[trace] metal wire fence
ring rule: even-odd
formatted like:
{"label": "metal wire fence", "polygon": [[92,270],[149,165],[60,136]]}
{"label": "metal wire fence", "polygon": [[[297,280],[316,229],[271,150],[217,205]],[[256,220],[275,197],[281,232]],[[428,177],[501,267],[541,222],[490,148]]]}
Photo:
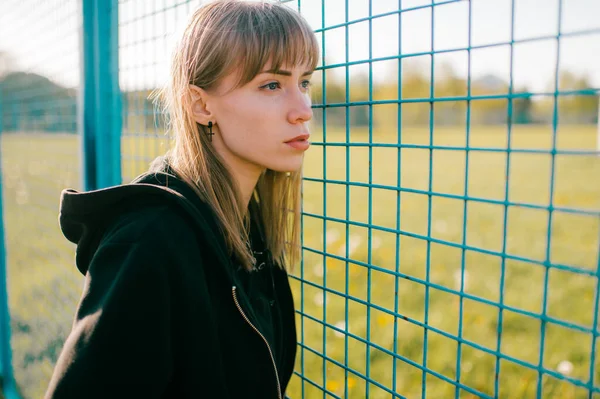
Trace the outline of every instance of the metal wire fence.
{"label": "metal wire fence", "polygon": [[79,89],[80,56],[78,43],[81,25],[77,1],[0,1],[0,130],[1,134],[0,155],[2,176],[3,232],[6,242],[6,272],[2,279],[7,285],[10,325],[6,327],[3,318],[2,339],[4,392],[7,397],[14,397],[10,382],[12,369],[22,398],[41,398],[63,341],[70,329],[74,309],[81,291],[81,278],[72,271],[73,247],[66,242],[59,231],[57,221],[58,200],[61,189],[67,186],[80,188],[80,159],[77,136],[77,97]]}
{"label": "metal wire fence", "polygon": [[[599,4],[590,0],[552,0],[541,4],[530,0],[461,1],[294,0],[283,3],[301,12],[316,31],[323,55],[313,79],[312,148],[306,153],[303,188],[303,260],[291,277],[297,308],[299,350],[294,376],[287,393],[290,398],[600,398],[600,374],[597,354],[600,248],[600,157],[597,148],[600,37]],[[22,397],[41,397],[70,324],[81,281],[72,263],[73,250],[59,234],[55,219],[60,188],[84,186],[91,167],[130,181],[171,144],[148,95],[165,81],[171,39],[200,1],[155,0],[98,1],[90,15],[76,1],[0,3],[0,51],[6,61],[0,58],[3,203],[13,371]],[[119,144],[107,143],[103,151],[118,151],[117,163],[89,166],[87,140],[76,135],[77,94],[93,91],[94,80],[80,79],[79,29],[96,22],[111,35],[96,35],[110,59],[85,57],[91,47],[82,46],[85,62],[107,63],[96,72],[120,86],[119,101],[113,99],[111,132],[120,134]],[[41,14],[26,17],[24,11],[35,8]]]}

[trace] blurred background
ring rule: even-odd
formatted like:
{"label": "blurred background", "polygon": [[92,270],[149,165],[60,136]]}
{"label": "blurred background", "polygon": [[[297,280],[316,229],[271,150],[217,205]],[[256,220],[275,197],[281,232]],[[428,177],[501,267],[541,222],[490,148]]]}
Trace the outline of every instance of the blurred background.
{"label": "blurred background", "polygon": [[[301,12],[316,32],[323,53],[312,82],[313,114],[311,128],[313,147],[306,153],[303,188],[303,259],[290,275],[297,308],[299,350],[295,372],[287,396],[294,398],[600,398],[600,362],[597,349],[600,247],[600,2],[591,0],[295,0],[281,2]],[[0,149],[2,223],[0,255],[0,362],[6,397],[41,398],[71,325],[84,280],[74,266],[74,247],[62,236],[57,223],[60,190],[67,188],[88,189],[129,182],[171,145],[162,117],[148,96],[165,82],[173,39],[201,1],[155,0],[1,0],[0,5]]]}

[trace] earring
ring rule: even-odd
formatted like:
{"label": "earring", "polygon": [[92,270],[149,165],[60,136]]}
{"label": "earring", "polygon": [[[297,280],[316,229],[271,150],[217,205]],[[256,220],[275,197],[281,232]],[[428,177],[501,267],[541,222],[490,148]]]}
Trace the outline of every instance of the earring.
{"label": "earring", "polygon": [[215,134],[212,132],[212,128],[213,124],[212,121],[209,121],[208,125],[209,131],[207,134],[209,137],[209,141],[213,142],[212,141],[212,136]]}

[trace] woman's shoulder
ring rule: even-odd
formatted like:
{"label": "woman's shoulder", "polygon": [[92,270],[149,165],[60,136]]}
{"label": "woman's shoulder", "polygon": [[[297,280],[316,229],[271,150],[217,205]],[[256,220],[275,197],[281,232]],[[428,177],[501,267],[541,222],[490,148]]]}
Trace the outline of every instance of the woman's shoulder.
{"label": "woman's shoulder", "polygon": [[119,275],[137,276],[158,275],[164,276],[175,275],[195,268],[204,263],[204,251],[199,244],[198,230],[193,228],[175,208],[163,206],[148,206],[123,212],[114,221],[110,222],[104,233],[96,240],[90,240],[77,247],[77,266],[85,275],[89,272],[91,276],[102,276],[102,280],[112,281]]}
{"label": "woman's shoulder", "polygon": [[155,253],[160,257],[176,255],[182,251],[191,255],[195,258],[208,250],[216,249],[221,259],[226,251],[218,224],[211,217],[210,211],[194,202],[192,197],[183,195],[172,188],[149,184],[129,184],[88,192],[78,192],[74,190],[64,190],[61,196],[59,223],[65,237],[77,245],[76,260],[77,267],[82,274],[86,274],[92,259],[99,249],[116,244],[128,244],[137,248],[147,249],[150,254]]}
{"label": "woman's shoulder", "polygon": [[164,244],[167,242],[174,242],[183,243],[191,241],[196,236],[202,232],[198,229],[195,229],[189,219],[179,210],[175,207],[162,204],[158,204],[139,207],[134,207],[122,211],[109,225],[104,234],[103,241],[113,243],[132,243],[149,245]]}

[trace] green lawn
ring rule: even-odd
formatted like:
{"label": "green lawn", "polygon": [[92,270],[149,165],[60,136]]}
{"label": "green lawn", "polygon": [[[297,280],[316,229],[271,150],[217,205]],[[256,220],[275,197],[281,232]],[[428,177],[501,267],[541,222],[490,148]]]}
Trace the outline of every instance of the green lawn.
{"label": "green lawn", "polygon": [[[422,398],[423,372],[409,362],[422,365],[425,347],[427,369],[456,381],[458,351],[456,337],[460,334],[465,341],[460,350],[460,383],[494,397],[496,357],[499,326],[501,331],[500,353],[536,367],[543,351],[543,367],[556,371],[560,362],[571,362],[569,376],[587,383],[593,361],[595,386],[600,385],[600,360],[591,358],[592,335],[547,322],[544,332],[545,347],[540,351],[541,321],[533,315],[542,312],[545,293],[547,317],[592,329],[597,279],[585,273],[597,272],[600,230],[600,156],[557,155],[554,159],[553,207],[586,210],[590,214],[556,211],[549,220],[552,157],[546,154],[511,151],[508,172],[506,152],[469,150],[467,169],[465,128],[435,128],[432,149],[414,147],[431,144],[428,128],[404,128],[400,156],[397,147],[339,146],[346,141],[346,131],[326,130],[326,146],[314,145],[305,156],[305,178],[331,181],[304,182],[304,212],[313,215],[323,215],[340,221],[328,221],[308,215],[304,217],[304,265],[292,273],[312,284],[291,280],[297,306],[307,317],[298,316],[299,340],[307,349],[299,352],[296,370],[309,379],[303,384],[306,398],[324,397],[311,383],[323,386],[338,397],[361,398],[366,397],[364,374],[377,383],[369,386],[369,398],[390,398],[378,385],[396,390],[403,397]],[[60,190],[67,187],[80,188],[78,140],[70,135],[3,135],[2,140],[2,168],[15,374],[26,398],[41,398],[64,338],[68,333],[83,281],[74,266],[74,247],[61,236],[56,217]],[[535,398],[538,373],[504,358],[500,361],[499,398]],[[123,174],[125,182],[144,170],[149,159],[165,151],[164,140],[129,136],[123,139]],[[552,146],[552,130],[548,127],[515,127],[511,136],[512,149],[547,150]],[[560,127],[556,144],[559,150],[595,150],[596,128],[592,126]],[[477,126],[469,135],[469,148],[507,148],[506,128]],[[588,398],[587,390],[547,375],[543,380],[543,398]],[[377,129],[370,138],[367,129],[352,129],[350,143],[397,143],[396,129]],[[455,398],[453,385],[429,373],[425,374],[426,398]],[[293,398],[301,398],[303,381],[295,375],[287,394]],[[577,269],[580,273],[550,268],[546,278],[544,261]],[[402,318],[363,304],[363,300],[385,310],[396,310]],[[498,301],[514,310],[503,310],[501,327],[497,305]],[[405,361],[397,360],[394,374],[394,358],[380,349],[398,353]],[[463,262],[465,300],[459,297]],[[469,198],[465,222],[463,199],[466,193]],[[425,341],[423,322],[431,326]],[[477,397],[462,390],[459,398]],[[506,195],[509,203],[504,229]],[[317,130],[313,141],[324,140]],[[350,332],[349,338],[333,328]],[[346,187],[344,180],[359,184]],[[344,219],[359,224],[346,226]],[[347,250],[351,262],[343,261]],[[510,255],[504,262],[499,253]],[[378,186],[369,190],[368,182]],[[344,365],[353,370],[345,374]]]}

